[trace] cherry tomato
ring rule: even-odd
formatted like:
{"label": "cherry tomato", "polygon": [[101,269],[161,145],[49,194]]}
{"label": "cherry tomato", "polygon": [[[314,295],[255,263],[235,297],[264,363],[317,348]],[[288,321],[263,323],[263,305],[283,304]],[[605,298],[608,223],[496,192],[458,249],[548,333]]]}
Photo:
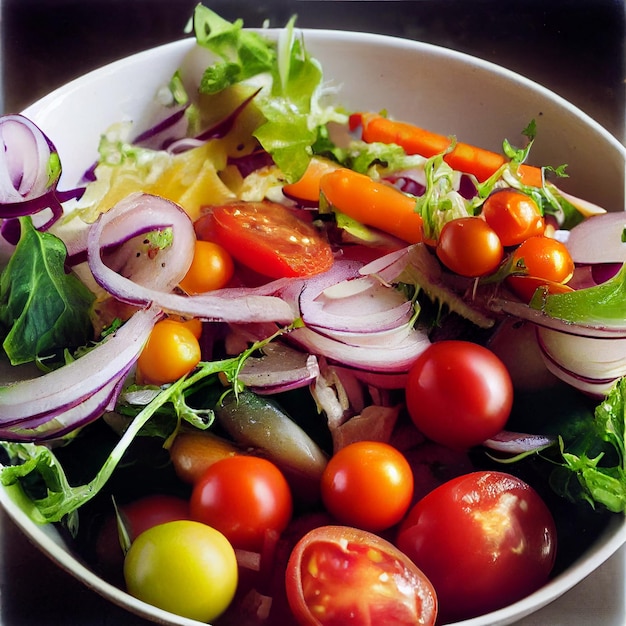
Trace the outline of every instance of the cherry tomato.
{"label": "cherry tomato", "polygon": [[520,298],[525,302],[529,304],[537,289],[541,288],[543,292],[550,295],[571,292],[572,288],[562,283],[526,275],[511,275],[506,278],[506,283],[511,290]]}
{"label": "cherry tomato", "polygon": [[439,600],[442,623],[466,619],[498,609],[514,602],[533,592],[546,582],[554,564],[556,549],[556,529],[551,513],[536,491],[517,477],[501,472],[480,471],[454,478],[428,494],[414,506],[400,528],[396,544],[425,574],[433,584]]}
{"label": "cherry tomato", "polygon": [[482,213],[485,220],[497,234],[503,246],[512,246],[520,244],[529,237],[544,234],[545,224],[537,203],[529,196],[516,190],[505,189],[494,192],[483,202]]}
{"label": "cherry tomato", "polygon": [[294,212],[279,204],[268,202],[238,202],[213,208],[212,213],[214,230],[216,239],[236,260],[263,275],[273,278],[314,275],[328,270],[333,265],[333,255],[329,244],[312,225],[297,217]]}
{"label": "cherry tomato", "polygon": [[280,533],[285,529],[291,518],[293,505],[290,489],[285,478],[279,469],[268,460],[254,456],[236,455],[218,461],[209,467],[193,488],[190,504],[192,518],[214,527],[224,534],[236,548],[258,552],[262,549],[266,533],[270,531]]}
{"label": "cherry tomato", "polygon": [[169,319],[165,319],[156,323],[145,346],[142,351],[137,362],[140,378],[146,382],[153,384],[160,385],[173,382],[192,371],[200,361],[201,353],[198,340],[194,334],[193,329],[185,323]]}
{"label": "cherry tomato", "polygon": [[492,352],[483,346],[465,341],[449,340],[432,343],[415,361],[408,374],[406,390],[406,401],[409,414],[417,428],[429,439],[455,449],[465,449],[478,444],[499,432],[504,427],[512,407],[513,397],[513,385],[508,371],[500,359]]}
{"label": "cherry tomato", "polygon": [[226,538],[218,531],[208,526],[194,521],[185,520],[165,523],[152,527],[140,535],[131,545],[124,562],[124,575],[128,592],[139,599],[160,608],[178,615],[203,622],[214,620],[226,610],[235,595],[238,578],[237,562],[234,550]]}
{"label": "cherry tomato", "polygon": [[574,263],[566,246],[554,238],[543,236],[535,236],[527,239],[516,249],[513,255],[513,263],[526,268],[527,275],[557,283],[565,283],[572,277],[574,270]]}
{"label": "cherry tomato", "polygon": [[414,483],[411,468],[402,453],[389,444],[372,441],[360,441],[348,445],[334,454],[328,463],[323,473],[321,483],[321,496],[326,509],[340,522],[370,531],[379,531],[391,527],[402,519],[411,504]]}
{"label": "cherry tomato", "polygon": [[403,626],[416,625],[433,626],[437,615],[437,598],[432,585],[414,563],[390,543],[370,532],[342,526],[323,526],[308,532],[298,543],[290,555],[285,577],[288,602],[300,626],[386,625]]}
{"label": "cherry tomato", "polygon": [[[154,526],[171,521],[190,519],[189,504],[186,500],[176,496],[161,494],[154,494],[136,500],[118,507],[118,513],[131,541],[144,531]],[[119,537],[117,516],[112,512],[101,527],[96,543],[96,553],[99,567],[111,578],[115,578],[122,571],[123,561],[123,552]]]}
{"label": "cherry tomato", "polygon": [[482,219],[478,217],[466,217],[452,220],[444,225],[439,236],[436,249],[436,253],[441,262],[452,271],[465,277],[479,277],[493,272],[499,265],[503,257],[503,246],[495,231]]}
{"label": "cherry tomato", "polygon": [[182,290],[189,294],[197,294],[223,288],[228,284],[234,274],[234,264],[231,255],[219,244],[209,241],[196,240],[195,244],[193,260],[186,274],[179,285]]}

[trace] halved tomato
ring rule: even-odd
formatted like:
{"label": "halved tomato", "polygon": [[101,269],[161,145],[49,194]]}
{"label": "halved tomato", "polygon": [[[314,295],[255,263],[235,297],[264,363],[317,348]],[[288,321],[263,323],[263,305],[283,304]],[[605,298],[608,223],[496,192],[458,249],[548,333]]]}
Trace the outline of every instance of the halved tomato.
{"label": "halved tomato", "polygon": [[434,589],[430,582],[411,560],[390,543],[375,534],[350,527],[332,525],[319,527],[304,535],[292,552],[286,569],[286,588],[289,605],[301,626],[364,626],[372,624],[379,626],[425,625],[431,626],[435,623],[438,605]]}
{"label": "halved tomato", "polygon": [[[319,231],[310,223],[298,217],[295,212],[282,205],[271,202],[235,202],[221,206],[214,207],[207,216],[199,219],[212,221],[207,229],[208,236],[224,247],[237,261],[263,275],[274,278],[314,275],[329,270],[333,263],[333,254],[329,243]],[[201,239],[203,229],[201,224],[196,223],[196,233]]]}

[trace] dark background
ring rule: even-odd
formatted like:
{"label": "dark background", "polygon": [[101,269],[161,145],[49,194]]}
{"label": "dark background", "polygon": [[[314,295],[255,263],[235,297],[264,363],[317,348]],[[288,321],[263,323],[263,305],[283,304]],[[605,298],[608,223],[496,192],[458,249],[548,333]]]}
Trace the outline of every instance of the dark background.
{"label": "dark background", "polygon": [[[274,27],[283,26],[292,14],[298,14],[297,26],[365,31],[402,36],[463,51],[512,69],[542,84],[574,103],[621,140],[625,142],[625,6],[620,0],[439,0],[348,2],[334,0],[204,0],[226,19],[242,18],[247,26],[260,27],[266,19]],[[1,0],[2,94],[0,109],[4,112],[17,112],[46,93],[78,75],[133,52],[184,37],[184,28],[197,0]],[[6,626],[146,624],[107,602],[62,571],[30,545],[4,513],[0,512],[0,624]],[[600,583],[594,595],[609,611],[616,594],[621,596],[623,581],[611,580],[618,586]],[[575,613],[570,623],[581,623]]]}
{"label": "dark background", "polygon": [[[298,14],[298,26],[376,32],[401,36],[457,49],[505,66],[549,87],[581,108],[624,141],[625,9],[621,0],[446,0],[346,2],[335,0],[205,0],[206,4],[228,19],[243,18],[246,26],[259,27],[267,19],[272,26],[283,26],[292,14]],[[2,35],[4,112],[15,112],[66,81],[107,62],[154,45],[185,37],[184,28],[197,0],[3,0]]]}

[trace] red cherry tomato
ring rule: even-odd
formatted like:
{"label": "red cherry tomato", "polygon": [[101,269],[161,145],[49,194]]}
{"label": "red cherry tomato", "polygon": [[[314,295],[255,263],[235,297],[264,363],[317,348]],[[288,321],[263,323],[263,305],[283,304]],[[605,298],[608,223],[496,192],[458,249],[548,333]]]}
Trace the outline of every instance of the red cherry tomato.
{"label": "red cherry tomato", "polygon": [[472,473],[450,480],[427,495],[414,506],[400,528],[396,544],[426,575],[432,583],[438,596],[442,623],[467,619],[501,608],[522,598],[536,590],[546,582],[554,564],[556,549],[556,529],[551,513],[536,491],[520,479],[506,473],[482,471]]}
{"label": "red cherry tomato", "polygon": [[444,225],[439,236],[436,249],[436,253],[441,262],[452,271],[465,277],[479,277],[493,272],[499,265],[503,257],[503,246],[495,231],[482,219],[478,217],[465,217],[452,220]]}
{"label": "red cherry tomato", "polygon": [[[329,243],[311,224],[297,217],[293,211],[279,204],[268,202],[236,202],[228,205],[214,207],[211,212],[211,217],[201,218],[210,222],[206,230],[239,262],[265,276],[275,278],[299,276],[309,276],[329,270],[333,263],[333,255]],[[196,232],[202,238],[202,225],[196,224]]]}
{"label": "red cherry tomato", "polygon": [[292,552],[286,570],[286,588],[289,604],[300,626],[342,626],[349,624],[357,626],[393,624],[395,626],[434,625],[437,614],[437,599],[431,584],[415,564],[390,543],[369,532],[342,526],[323,526],[311,531],[300,540]]}
{"label": "red cherry tomato", "polygon": [[535,236],[527,239],[516,249],[513,255],[513,262],[525,268],[527,275],[537,278],[558,283],[565,283],[572,277],[574,270],[574,263],[566,246],[556,239],[545,236]]}
{"label": "red cherry tomato", "polygon": [[260,552],[267,532],[281,533],[290,521],[292,513],[292,497],[287,481],[279,469],[269,461],[258,457],[243,455],[236,455],[219,460],[208,468],[200,479],[194,486],[190,502],[190,510],[192,519],[202,522],[222,532],[235,548]]}
{"label": "red cherry tomato", "polygon": [[409,414],[418,429],[429,439],[455,449],[465,449],[478,444],[499,432],[504,427],[512,407],[513,397],[513,387],[511,378],[504,364],[495,354],[483,346],[465,341],[449,340],[433,343],[416,359],[408,374],[406,389],[406,401]]}
{"label": "red cherry tomato", "polygon": [[546,226],[538,205],[530,196],[516,190],[507,189],[494,192],[483,202],[482,213],[485,220],[494,230],[504,246],[518,245],[531,236],[542,235]]}
{"label": "red cherry tomato", "polygon": [[[118,507],[118,512],[120,516],[131,541],[148,529],[167,522],[190,519],[189,503],[180,497],[169,495],[156,494],[150,495]],[[121,573],[123,561],[123,553],[118,534],[117,521],[115,514],[111,513],[104,523],[98,537],[96,545],[96,552],[99,566],[113,578]]]}
{"label": "red cherry tomato", "polygon": [[413,477],[411,469],[405,457],[395,448],[385,443],[366,441],[360,441],[346,446],[333,455],[323,473],[321,483],[321,493],[323,502],[328,511],[338,520],[343,523],[372,531],[380,531],[392,526],[400,521],[410,506],[413,493]]}

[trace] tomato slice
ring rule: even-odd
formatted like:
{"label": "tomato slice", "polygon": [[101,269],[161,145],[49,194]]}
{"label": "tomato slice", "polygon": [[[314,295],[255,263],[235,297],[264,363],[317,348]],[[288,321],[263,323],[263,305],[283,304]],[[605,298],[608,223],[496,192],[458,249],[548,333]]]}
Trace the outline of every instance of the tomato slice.
{"label": "tomato slice", "polygon": [[437,614],[437,599],[432,585],[421,571],[393,545],[375,534],[346,526],[322,526],[307,533],[298,543],[292,552],[286,569],[286,588],[289,605],[301,626],[342,626],[349,623],[354,626],[377,625],[434,625]]}
{"label": "tomato slice", "polygon": [[236,260],[259,273],[272,278],[311,276],[328,270],[333,265],[333,255],[329,243],[311,224],[299,218],[289,209],[279,204],[270,202],[237,202],[212,208],[213,228],[213,236]]}

